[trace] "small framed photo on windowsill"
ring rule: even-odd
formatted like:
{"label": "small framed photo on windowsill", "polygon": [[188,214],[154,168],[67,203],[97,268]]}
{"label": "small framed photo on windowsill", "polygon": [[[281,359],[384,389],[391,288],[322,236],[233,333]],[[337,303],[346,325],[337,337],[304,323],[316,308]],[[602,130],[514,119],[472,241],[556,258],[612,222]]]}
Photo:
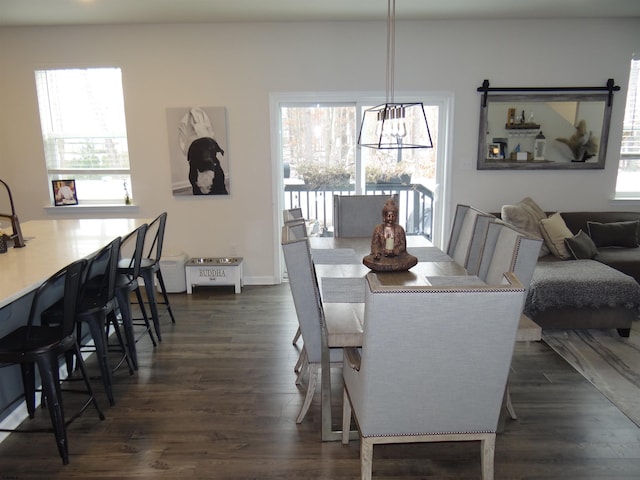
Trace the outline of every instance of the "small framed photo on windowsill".
{"label": "small framed photo on windowsill", "polygon": [[75,181],[74,179],[69,179],[67,180],[52,180],[53,193],[54,197],[54,205],[59,206],[78,205]]}

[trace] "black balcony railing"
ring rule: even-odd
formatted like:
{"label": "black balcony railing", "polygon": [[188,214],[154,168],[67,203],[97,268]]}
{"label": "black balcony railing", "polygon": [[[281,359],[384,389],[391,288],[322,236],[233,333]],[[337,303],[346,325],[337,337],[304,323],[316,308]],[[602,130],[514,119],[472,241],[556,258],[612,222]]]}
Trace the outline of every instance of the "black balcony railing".
{"label": "black balcony railing", "polygon": [[[399,224],[403,226],[407,235],[422,235],[431,240],[432,232],[433,192],[422,184],[366,184],[366,195],[388,195],[399,194]],[[305,219],[316,221],[313,227],[315,234],[325,236],[333,236],[333,195],[355,195],[355,185],[337,186],[326,185],[310,187],[303,184],[287,184],[285,188],[285,208],[301,207]]]}

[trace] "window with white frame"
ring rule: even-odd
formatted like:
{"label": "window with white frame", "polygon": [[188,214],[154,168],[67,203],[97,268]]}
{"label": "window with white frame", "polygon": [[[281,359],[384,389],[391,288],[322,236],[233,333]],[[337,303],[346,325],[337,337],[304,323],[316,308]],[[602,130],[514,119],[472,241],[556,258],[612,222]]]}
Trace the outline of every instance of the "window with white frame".
{"label": "window with white frame", "polygon": [[[400,190],[400,222],[409,234],[422,234],[433,239],[434,243],[439,243],[442,235],[443,202],[438,201],[433,191],[445,196],[446,148],[445,134],[450,112],[450,98],[445,95],[421,95],[434,145],[431,149],[381,150],[357,147],[357,141],[360,123],[364,110],[385,101],[380,98],[350,94],[277,94],[272,97],[273,119],[276,125],[274,139],[280,164],[276,167],[283,175],[284,196],[280,200],[283,208],[301,207],[305,218],[312,224],[308,229],[311,234],[331,235],[333,228],[333,194],[389,194]],[[429,198],[436,199],[431,204]]]}
{"label": "window with white frame", "polygon": [[619,165],[616,188],[616,198],[640,198],[640,55],[636,54],[631,62],[629,84],[626,103]]}
{"label": "window with white frame", "polygon": [[121,72],[120,68],[79,68],[75,69],[60,69],[36,70],[35,75],[46,164],[51,189],[51,181],[74,179],[78,204],[129,204],[132,194]]}

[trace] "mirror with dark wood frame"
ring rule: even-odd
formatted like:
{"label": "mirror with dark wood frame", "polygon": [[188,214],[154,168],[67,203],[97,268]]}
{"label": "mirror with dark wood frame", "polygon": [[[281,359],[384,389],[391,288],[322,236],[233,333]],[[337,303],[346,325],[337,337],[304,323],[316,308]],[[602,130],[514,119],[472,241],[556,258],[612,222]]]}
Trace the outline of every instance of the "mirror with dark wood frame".
{"label": "mirror with dark wood frame", "polygon": [[605,90],[609,87],[609,93],[577,92],[547,92],[489,93],[488,82],[477,90],[485,92],[481,100],[477,166],[478,170],[495,169],[604,169],[611,115],[611,97],[613,90],[619,89],[611,84],[607,87],[594,89]]}

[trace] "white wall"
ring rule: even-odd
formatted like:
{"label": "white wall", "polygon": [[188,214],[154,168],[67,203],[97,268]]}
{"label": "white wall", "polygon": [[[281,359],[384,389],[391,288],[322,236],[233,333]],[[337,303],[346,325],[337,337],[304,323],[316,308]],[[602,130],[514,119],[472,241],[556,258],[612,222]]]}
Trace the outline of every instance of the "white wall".
{"label": "white wall", "polygon": [[[273,225],[276,202],[272,187],[269,98],[271,92],[384,92],[386,26],[382,23],[329,23],[257,23],[98,27],[2,28],[0,36],[0,177],[10,182],[22,221],[68,215],[68,211],[44,209],[50,204],[39,123],[33,70],[44,67],[117,65],[122,68],[126,108],[136,216],[152,217],[164,209],[170,213],[165,248],[194,255],[244,255],[247,283],[270,283],[274,277],[277,234]],[[626,209],[609,201],[615,186],[616,162],[631,52],[640,50],[640,20],[535,20],[402,22],[397,25],[396,91],[451,91],[455,98],[451,203],[469,203],[492,212],[529,194],[546,210]],[[476,90],[487,77],[493,86],[547,86],[604,85],[609,77],[624,88],[614,99],[612,132],[605,171],[475,171],[480,97]],[[225,198],[172,197],[165,108],[189,106],[225,106],[227,110],[231,188],[232,194]],[[105,215],[118,216],[133,214],[111,211]]]}

